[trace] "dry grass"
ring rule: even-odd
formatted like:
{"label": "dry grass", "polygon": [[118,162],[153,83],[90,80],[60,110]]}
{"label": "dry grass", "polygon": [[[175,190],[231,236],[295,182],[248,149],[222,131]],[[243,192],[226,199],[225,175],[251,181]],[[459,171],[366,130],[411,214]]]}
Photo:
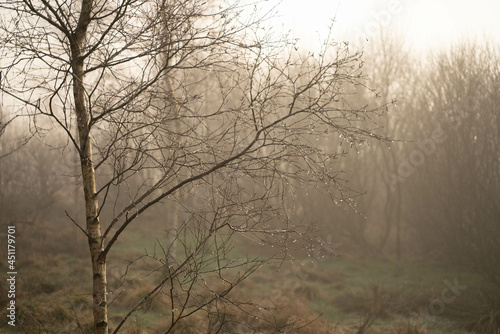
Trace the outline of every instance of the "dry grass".
{"label": "dry grass", "polygon": [[[343,264],[334,267],[327,263],[319,263],[315,266],[293,270],[285,266],[278,271],[276,267],[264,268],[257,272],[231,293],[231,297],[240,301],[257,301],[261,305],[249,304],[240,308],[229,305],[219,308],[217,318],[215,308],[206,309],[178,322],[172,333],[198,334],[221,325],[227,333],[275,333],[282,332],[311,334],[315,333],[350,334],[431,334],[448,332],[432,330],[425,323],[409,320],[410,316],[424,306],[443,288],[441,279],[432,278],[437,282],[429,287],[417,285],[409,279],[409,285],[399,284],[401,277],[380,277],[380,272],[388,272],[383,264],[373,272],[367,271],[365,262],[359,265],[349,259],[345,259]],[[74,230],[55,225],[38,229],[22,229],[23,239],[31,238],[34,242],[24,244],[19,255],[18,293],[17,298],[17,327],[26,333],[66,333],[84,334],[92,332],[91,288],[87,277],[91,276],[88,256],[84,240],[75,241]],[[497,334],[500,318],[498,294],[488,291],[480,298],[481,292],[470,287],[452,304],[446,306],[445,313],[441,316],[457,320],[466,319],[465,326],[468,330],[478,333]],[[159,296],[129,320],[120,333],[133,334],[163,333],[169,325],[170,311],[167,293]],[[155,276],[142,277],[138,275],[129,278],[122,287],[120,296],[110,305],[110,327],[116,326],[126,312],[154,287]],[[126,264],[115,253],[115,258],[108,268],[110,289],[119,282]],[[0,316],[5,319],[7,298],[5,294],[0,294]],[[336,314],[327,314],[325,306],[335,310]],[[7,331],[5,322],[0,325],[0,331]],[[0,270],[6,272],[5,263],[0,262]],[[422,272],[417,281],[427,279]],[[377,280],[359,278],[377,276]],[[1,288],[5,288],[5,282],[0,282]],[[407,278],[413,277],[406,273]]]}

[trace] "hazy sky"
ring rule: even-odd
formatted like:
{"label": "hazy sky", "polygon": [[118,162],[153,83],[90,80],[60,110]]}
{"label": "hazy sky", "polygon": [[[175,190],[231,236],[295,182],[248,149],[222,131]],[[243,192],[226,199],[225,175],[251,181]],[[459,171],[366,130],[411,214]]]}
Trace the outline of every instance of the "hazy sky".
{"label": "hazy sky", "polygon": [[420,49],[450,44],[463,36],[481,36],[485,34],[496,39],[500,38],[500,0],[477,0],[473,1],[459,0],[306,0],[284,0],[278,9],[280,15],[279,24],[286,30],[290,30],[307,45],[319,40],[319,33],[324,35],[331,18],[336,15],[336,22],[334,26],[334,34],[336,39],[361,40],[372,37],[382,27],[397,26],[404,32],[410,42],[415,48]]}

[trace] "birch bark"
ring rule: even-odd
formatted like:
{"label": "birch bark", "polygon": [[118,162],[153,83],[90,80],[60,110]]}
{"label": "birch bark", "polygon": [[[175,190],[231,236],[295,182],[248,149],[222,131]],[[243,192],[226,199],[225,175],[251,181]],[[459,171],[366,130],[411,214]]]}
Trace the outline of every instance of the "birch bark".
{"label": "birch bark", "polygon": [[73,79],[73,97],[78,129],[80,162],[82,174],[86,219],[86,227],[92,264],[93,284],[93,302],[94,334],[108,334],[106,287],[106,258],[100,255],[103,249],[101,229],[98,213],[99,204],[96,192],[96,179],[94,165],[92,158],[92,142],[90,134],[90,122],[91,118],[86,101],[84,62],[84,51],[88,25],[90,24],[93,0],[82,0],[81,12],[76,29],[72,32],[70,40],[71,50],[71,64]]}

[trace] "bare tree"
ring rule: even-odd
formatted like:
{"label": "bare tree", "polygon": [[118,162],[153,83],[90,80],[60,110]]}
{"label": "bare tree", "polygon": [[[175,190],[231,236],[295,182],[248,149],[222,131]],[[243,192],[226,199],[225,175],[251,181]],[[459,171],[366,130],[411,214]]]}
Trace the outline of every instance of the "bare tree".
{"label": "bare tree", "polygon": [[[63,132],[79,155],[85,212],[85,227],[73,219],[88,240],[92,266],[94,333],[108,333],[108,287],[106,269],[109,254],[125,231],[155,206],[172,202],[186,214],[167,243],[158,242],[158,250],[141,256],[158,276],[155,287],[142,298],[115,325],[114,332],[119,332],[135,312],[145,309],[155,297],[171,307],[171,319],[164,331],[171,332],[181,319],[202,311],[207,313],[209,331],[217,332],[234,320],[227,316],[229,307],[249,315],[254,304],[234,300],[229,293],[266,261],[260,259],[234,259],[229,256],[232,238],[245,234],[259,245],[269,243],[280,246],[284,257],[288,254],[289,241],[307,237],[308,227],[294,226],[282,204],[290,188],[302,182],[321,187],[335,199],[349,197],[348,190],[339,179],[335,163],[342,154],[334,145],[325,150],[314,143],[320,137],[340,138],[352,144],[367,138],[380,139],[367,124],[380,113],[378,108],[352,108],[348,99],[366,84],[360,72],[360,53],[350,52],[348,45],[328,40],[319,55],[301,55],[285,37],[278,38],[262,30],[261,24],[270,16],[260,16],[249,6],[213,1],[122,0],[114,2],[83,0],[66,1],[52,0],[0,1],[0,8],[13,18],[2,22],[1,56],[4,60],[2,91],[11,99],[17,115],[28,115],[33,133],[55,129]],[[178,257],[171,257],[174,240],[179,246]],[[171,214],[166,225],[174,228]],[[288,325],[270,322],[278,329]]]}
{"label": "bare tree", "polygon": [[344,162],[346,170],[356,170],[357,172],[349,178],[353,188],[367,193],[356,200],[356,210],[340,211],[344,218],[338,221],[334,228],[337,234],[341,234],[350,245],[355,245],[362,251],[373,256],[385,256],[384,251],[388,246],[394,248],[399,268],[401,254],[400,249],[400,232],[402,221],[402,193],[400,184],[387,177],[391,171],[397,170],[398,164],[398,157],[401,153],[402,142],[409,139],[405,129],[406,125],[404,112],[411,97],[408,92],[415,78],[411,64],[410,52],[400,33],[394,28],[384,29],[364,46],[364,62],[363,71],[367,74],[371,86],[377,87],[377,91],[373,92],[361,91],[357,99],[360,106],[371,105],[376,103],[388,105],[386,117],[378,120],[379,129],[378,133],[383,133],[392,142],[382,142],[368,141],[361,143]]}
{"label": "bare tree", "polygon": [[381,145],[375,144],[371,146],[371,153],[376,161],[377,173],[364,173],[371,178],[370,189],[382,203],[372,203],[372,214],[379,209],[377,220],[381,223],[381,230],[380,237],[377,241],[379,250],[382,251],[386,246],[392,235],[394,235],[398,270],[400,270],[401,258],[401,244],[402,210],[403,201],[400,183],[391,182],[387,175],[389,171],[397,170],[398,164],[398,156],[401,150],[401,143],[406,140],[411,140],[406,133],[405,111],[410,101],[409,88],[413,85],[415,78],[415,70],[411,65],[411,53],[402,35],[395,30],[381,30],[379,35],[367,48],[366,62],[372,85],[378,87],[379,96],[393,106],[389,115],[380,121],[384,135],[393,139],[391,145]]}
{"label": "bare tree", "polygon": [[498,110],[498,82],[500,75],[498,68],[498,46],[488,43],[471,42],[463,43],[433,57],[428,71],[422,76],[416,91],[415,108],[420,112],[415,115],[415,136],[421,141],[412,150],[425,158],[421,166],[414,166],[415,172],[404,181],[405,188],[411,189],[408,217],[420,240],[421,246],[427,251],[446,259],[475,268],[490,278],[496,285],[500,286],[500,262],[498,242],[500,211],[499,157],[500,121]]}

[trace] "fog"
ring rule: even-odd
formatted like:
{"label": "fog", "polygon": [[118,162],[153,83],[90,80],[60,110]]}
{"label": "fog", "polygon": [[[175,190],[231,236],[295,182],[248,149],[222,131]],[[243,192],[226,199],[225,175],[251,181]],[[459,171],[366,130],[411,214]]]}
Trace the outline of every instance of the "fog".
{"label": "fog", "polygon": [[[481,36],[457,34],[444,44],[447,32],[425,43],[414,35],[433,33],[415,24],[411,30],[400,24],[412,12],[402,3],[390,24],[380,24],[366,37],[363,28],[371,22],[366,12],[354,27],[342,24],[354,9],[338,3],[338,29],[313,33],[295,19],[289,36],[283,37],[283,18],[300,15],[291,6],[287,12],[274,8],[263,18],[230,6],[208,6],[194,1],[192,6],[179,2],[165,17],[152,10],[108,31],[104,25],[92,26],[95,36],[89,36],[84,49],[90,56],[81,64],[87,73],[76,80],[78,68],[64,38],[57,37],[48,19],[32,37],[17,26],[12,39],[26,42],[16,54],[18,44],[4,39],[1,64],[0,211],[2,274],[0,301],[3,317],[0,328],[7,333],[457,333],[500,333],[500,51],[496,31],[483,24]],[[255,28],[252,42],[246,30],[258,23],[280,22],[272,34]],[[323,48],[299,40],[330,37]],[[36,51],[41,44],[61,47],[44,49],[50,57]],[[110,16],[117,14],[104,6],[94,10]],[[83,101],[79,104],[76,82],[81,82]],[[451,10],[444,24],[461,16]],[[3,38],[13,23],[3,22]],[[61,5],[61,13],[79,14]],[[419,9],[437,16],[441,10]],[[101,44],[99,33],[110,40]],[[118,36],[125,26],[129,35]],[[276,29],[283,43],[275,41]],[[163,33],[159,43],[152,37]],[[2,11],[10,4],[1,2]]]}

